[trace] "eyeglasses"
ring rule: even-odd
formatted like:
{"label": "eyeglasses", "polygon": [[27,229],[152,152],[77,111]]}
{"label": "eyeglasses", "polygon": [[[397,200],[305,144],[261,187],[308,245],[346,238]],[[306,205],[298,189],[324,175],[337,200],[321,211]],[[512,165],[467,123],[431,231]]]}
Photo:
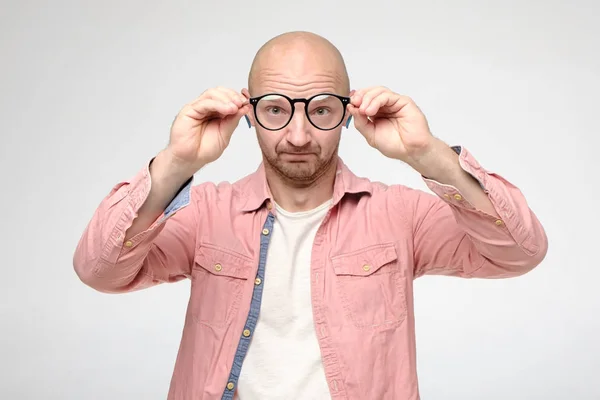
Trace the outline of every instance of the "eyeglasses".
{"label": "eyeglasses", "polygon": [[339,126],[342,122],[345,116],[346,108],[350,101],[350,97],[345,97],[330,93],[326,93],[318,94],[307,99],[303,98],[292,99],[282,94],[272,93],[249,99],[253,107],[256,120],[263,128],[273,131],[282,129],[288,125],[294,115],[296,103],[304,103],[305,113],[310,123],[315,127],[321,130],[332,130]]}

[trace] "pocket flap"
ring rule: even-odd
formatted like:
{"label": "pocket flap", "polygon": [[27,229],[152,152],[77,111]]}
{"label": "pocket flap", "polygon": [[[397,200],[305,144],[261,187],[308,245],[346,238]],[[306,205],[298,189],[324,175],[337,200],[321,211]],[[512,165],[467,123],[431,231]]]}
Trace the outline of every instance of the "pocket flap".
{"label": "pocket flap", "polygon": [[348,253],[343,254],[332,257],[333,267],[336,275],[368,276],[374,273],[385,265],[397,260],[397,255],[394,243],[378,245],[371,246]]}
{"label": "pocket flap", "polygon": [[217,276],[227,276],[242,279],[248,279],[251,275],[253,271],[253,261],[249,258],[223,248],[214,247],[212,246],[202,245],[196,250],[195,259],[196,265]]}

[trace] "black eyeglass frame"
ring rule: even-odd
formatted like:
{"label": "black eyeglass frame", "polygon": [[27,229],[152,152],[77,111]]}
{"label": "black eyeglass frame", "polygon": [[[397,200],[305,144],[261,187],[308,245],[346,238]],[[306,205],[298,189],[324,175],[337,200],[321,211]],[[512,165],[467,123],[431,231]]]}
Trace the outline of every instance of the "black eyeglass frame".
{"label": "black eyeglass frame", "polygon": [[[320,93],[310,97],[311,98],[297,98],[293,99],[281,93],[269,93],[256,97],[250,98],[249,101],[252,106],[255,119],[264,129],[271,131],[277,131],[283,129],[292,121],[295,111],[295,103],[302,103],[306,106],[304,108],[305,114],[309,122],[316,128],[320,130],[327,131],[335,129],[343,122],[346,115],[347,106],[350,102],[350,97],[342,96],[332,93]],[[334,127],[325,129],[317,126],[312,121],[308,113],[308,103],[315,98],[321,96],[332,96],[337,98],[343,103],[343,113],[341,119]],[[268,96],[274,96],[274,95],[283,97],[289,101],[292,110],[288,120],[282,127],[275,129],[264,126],[260,121],[257,115],[257,111],[256,106],[261,99]]]}

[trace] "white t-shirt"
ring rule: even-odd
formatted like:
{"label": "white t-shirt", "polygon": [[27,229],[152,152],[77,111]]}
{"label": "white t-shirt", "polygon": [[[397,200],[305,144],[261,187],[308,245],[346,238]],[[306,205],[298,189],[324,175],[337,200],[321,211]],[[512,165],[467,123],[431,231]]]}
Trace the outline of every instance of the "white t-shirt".
{"label": "white t-shirt", "polygon": [[319,400],[331,398],[325,377],[312,314],[310,279],[311,275],[310,266],[313,241],[317,231],[329,208],[331,200],[310,211],[291,213],[274,204],[277,210],[267,255],[264,284],[260,314],[248,351],[243,364],[238,384],[236,398],[243,400],[295,399]]}

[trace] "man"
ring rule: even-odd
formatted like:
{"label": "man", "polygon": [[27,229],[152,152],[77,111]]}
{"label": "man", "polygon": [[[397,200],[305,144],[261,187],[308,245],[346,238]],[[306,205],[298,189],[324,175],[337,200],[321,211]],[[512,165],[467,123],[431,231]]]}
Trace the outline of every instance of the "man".
{"label": "man", "polygon": [[[191,278],[191,293],[183,334],[169,393],[169,399],[419,399],[416,365],[412,280],[427,273],[473,278],[505,278],[525,274],[541,262],[547,252],[547,237],[519,189],[498,175],[487,172],[464,147],[450,147],[430,133],[425,116],[411,99],[381,86],[351,91],[344,62],[338,50],[325,38],[301,31],[276,36],[259,50],[250,71],[247,88],[238,93],[226,88],[209,89],[182,109],[172,125],[169,144],[130,180],[118,184],[98,207],[75,252],[74,267],[82,282],[102,292],[121,293]],[[383,155],[409,164],[424,179],[433,194],[397,185],[384,186],[354,175],[336,155],[342,130],[353,117],[356,129]],[[192,187],[192,175],[222,154],[242,116],[255,128],[264,159],[257,171],[232,184],[204,182]]]}

